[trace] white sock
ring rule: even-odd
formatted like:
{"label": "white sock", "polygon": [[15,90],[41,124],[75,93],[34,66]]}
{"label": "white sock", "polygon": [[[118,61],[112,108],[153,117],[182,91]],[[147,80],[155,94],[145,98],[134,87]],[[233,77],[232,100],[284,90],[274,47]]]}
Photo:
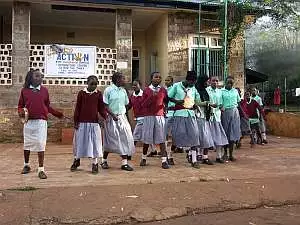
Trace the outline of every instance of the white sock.
{"label": "white sock", "polygon": [[44,172],[44,167],[38,167],[38,173],[42,171]]}
{"label": "white sock", "polygon": [[163,163],[167,161],[167,157],[162,157],[161,160],[162,158],[162,163]]}
{"label": "white sock", "polygon": [[191,150],[192,158],[192,162],[195,163],[197,162],[197,153],[194,149],[192,152]]}
{"label": "white sock", "polygon": [[208,159],[208,155],[203,155],[203,159]]}
{"label": "white sock", "polygon": [[267,133],[261,133],[262,139],[265,140],[267,139],[266,134]]}
{"label": "white sock", "polygon": [[125,165],[129,164],[128,163],[127,159],[122,159],[122,166]]}
{"label": "white sock", "polygon": [[30,164],[29,163],[25,163],[24,161],[24,166],[29,166]]}
{"label": "white sock", "polygon": [[146,161],[147,157],[147,153],[146,155],[142,154],[142,159],[145,159]]}
{"label": "white sock", "polygon": [[216,149],[216,157],[217,159],[221,159],[223,155],[222,152],[222,147],[221,146],[217,146]]}
{"label": "white sock", "polygon": [[191,156],[193,151],[194,150],[189,150],[188,155]]}
{"label": "white sock", "polygon": [[92,163],[93,164],[97,164],[98,162],[98,158],[93,158],[91,159]]}

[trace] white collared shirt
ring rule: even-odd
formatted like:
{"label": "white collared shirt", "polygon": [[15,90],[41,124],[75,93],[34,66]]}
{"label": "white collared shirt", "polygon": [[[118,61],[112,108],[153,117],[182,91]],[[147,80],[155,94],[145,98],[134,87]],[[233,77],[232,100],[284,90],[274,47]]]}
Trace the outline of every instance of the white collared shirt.
{"label": "white collared shirt", "polygon": [[30,89],[39,90],[40,92],[41,86],[42,85],[38,85],[37,87],[35,87],[31,85],[29,87]]}
{"label": "white collared shirt", "polygon": [[141,97],[143,94],[143,90],[140,89],[139,93],[137,95],[134,91],[133,94],[133,96],[136,97]]}
{"label": "white collared shirt", "polygon": [[85,92],[89,94],[97,93],[99,91],[96,89],[93,91],[92,92],[88,91],[89,90],[85,87],[83,90]]}
{"label": "white collared shirt", "polygon": [[152,90],[158,92],[160,90],[161,86],[159,85],[156,87],[155,87],[151,84],[150,83],[149,88]]}

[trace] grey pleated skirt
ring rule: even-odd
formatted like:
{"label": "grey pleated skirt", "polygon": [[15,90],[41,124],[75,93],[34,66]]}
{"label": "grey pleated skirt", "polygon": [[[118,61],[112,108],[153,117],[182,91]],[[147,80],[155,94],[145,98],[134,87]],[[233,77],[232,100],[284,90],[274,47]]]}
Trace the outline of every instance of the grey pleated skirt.
{"label": "grey pleated skirt", "polygon": [[165,143],[166,139],[165,130],[165,120],[164,116],[145,116],[144,118],[143,125],[142,136],[141,141],[146,144],[158,144]]}
{"label": "grey pleated skirt", "polygon": [[214,142],[212,136],[210,128],[210,122],[203,118],[198,118],[197,120],[199,132],[199,147],[203,149],[210,148],[214,146]]}
{"label": "grey pleated skirt", "polygon": [[145,119],[140,119],[136,121],[136,123],[133,133],[133,137],[134,141],[140,141],[142,137],[143,127],[143,120]]}
{"label": "grey pleated skirt", "polygon": [[118,117],[118,121],[114,121],[111,116],[109,116],[105,123],[104,130],[104,136],[103,147],[105,151],[122,155],[131,155],[133,154],[135,150],[134,141],[131,128],[126,116],[127,115],[119,115]]}
{"label": "grey pleated skirt", "polygon": [[242,117],[241,116],[240,123],[241,132],[243,136],[248,135],[252,134],[251,133],[251,129],[250,126],[249,119]]}
{"label": "grey pleated skirt", "polygon": [[102,157],[102,142],[100,125],[97,123],[80,123],[78,129],[74,131],[73,145],[73,149],[74,155],[77,159],[86,157],[91,158],[95,158]]}
{"label": "grey pleated skirt", "polygon": [[194,147],[199,145],[199,132],[197,122],[195,117],[184,117],[174,116],[172,130],[171,135],[172,133],[173,144],[178,147]]}
{"label": "grey pleated skirt", "polygon": [[240,118],[238,109],[236,108],[232,108],[234,109],[226,109],[222,114],[222,124],[228,140],[234,142],[239,140],[241,136],[240,122]]}
{"label": "grey pleated skirt", "polygon": [[165,134],[167,138],[171,133],[172,128],[174,120],[174,118],[172,115],[171,117],[167,117],[165,120]]}
{"label": "grey pleated skirt", "polygon": [[211,122],[210,123],[210,129],[212,138],[214,143],[214,147],[223,146],[228,144],[228,142],[226,134],[221,123],[222,122],[213,121]]}

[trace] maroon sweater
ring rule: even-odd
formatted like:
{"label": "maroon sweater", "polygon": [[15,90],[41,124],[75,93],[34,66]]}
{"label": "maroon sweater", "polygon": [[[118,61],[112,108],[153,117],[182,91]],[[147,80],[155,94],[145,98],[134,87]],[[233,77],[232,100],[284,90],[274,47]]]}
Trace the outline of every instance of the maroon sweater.
{"label": "maroon sweater", "polygon": [[25,106],[27,108],[29,115],[29,119],[35,120],[36,119],[40,119],[47,120],[48,118],[48,113],[50,113],[56,117],[60,118],[63,117],[63,114],[53,109],[50,105],[48,90],[44,87],[42,85],[39,91],[33,91],[33,89],[27,88],[22,88],[18,104],[18,111],[21,112]]}
{"label": "maroon sweater", "polygon": [[145,108],[142,107],[143,96],[135,96],[132,94],[130,98],[130,107],[134,108],[133,109],[134,117],[141,117],[145,116]]}
{"label": "maroon sweater", "polygon": [[144,89],[143,96],[141,107],[143,107],[145,111],[145,116],[164,116],[165,112],[165,106],[167,103],[168,96],[167,93],[166,89],[162,87],[160,88],[159,92],[155,95],[153,90],[150,88],[148,87]]}
{"label": "maroon sweater", "polygon": [[82,123],[97,123],[99,122],[99,118],[98,113],[105,119],[106,119],[107,115],[106,109],[103,101],[103,97],[101,92],[99,91],[96,92],[91,94],[82,90],[78,93],[76,106],[74,114],[74,122],[75,124]]}

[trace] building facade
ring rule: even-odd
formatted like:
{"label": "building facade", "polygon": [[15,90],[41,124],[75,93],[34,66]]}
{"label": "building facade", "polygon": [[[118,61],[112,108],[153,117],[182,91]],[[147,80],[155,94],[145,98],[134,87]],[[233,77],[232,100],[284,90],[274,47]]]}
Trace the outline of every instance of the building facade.
{"label": "building facade", "polygon": [[[158,71],[165,77],[169,75],[173,76],[175,81],[183,78],[188,70],[199,70],[197,74],[209,76],[218,75],[221,79],[223,72],[221,60],[222,48],[222,42],[219,30],[220,22],[218,18],[218,5],[206,5],[202,6],[200,35],[199,33],[198,12],[198,4],[185,1],[121,1],[113,0],[109,1],[89,0],[63,0],[59,1],[51,0],[29,0],[19,1],[7,0],[0,2],[0,92],[0,142],[22,141],[22,124],[18,118],[16,109],[18,98],[28,69],[38,69],[45,74],[44,84],[48,88],[53,106],[63,111],[68,116],[72,116],[77,93],[85,84],[85,78],[87,74],[80,76],[71,73],[49,72],[50,63],[49,58],[55,49],[62,50],[61,54],[68,54],[67,50],[79,48],[85,49],[92,48],[94,52],[91,67],[94,75],[98,76],[100,83],[98,88],[102,89],[111,84],[111,78],[113,71],[121,71],[125,76],[128,84],[137,78],[144,84],[149,83],[151,72]],[[231,49],[229,72],[238,79],[239,86],[243,86],[244,72],[244,43],[243,38],[238,38]],[[48,137],[49,141],[59,142],[61,138],[61,130],[71,124],[54,119],[50,116]]]}

